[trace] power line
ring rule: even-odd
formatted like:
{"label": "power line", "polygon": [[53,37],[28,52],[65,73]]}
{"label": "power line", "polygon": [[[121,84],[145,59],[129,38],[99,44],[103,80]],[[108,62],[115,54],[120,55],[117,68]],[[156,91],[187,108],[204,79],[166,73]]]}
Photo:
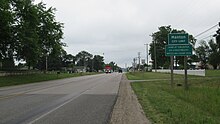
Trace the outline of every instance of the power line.
{"label": "power line", "polygon": [[205,40],[205,39],[213,37],[213,35],[210,35],[201,39],[199,40]]}
{"label": "power line", "polygon": [[195,37],[197,37],[205,33],[214,28],[218,26],[218,24],[215,25],[208,29],[196,35]]}
{"label": "power line", "polygon": [[206,39],[210,37],[213,37],[215,32],[217,32],[215,31],[211,33],[209,34],[211,35],[208,35],[202,38],[201,38],[197,40],[202,40]]}

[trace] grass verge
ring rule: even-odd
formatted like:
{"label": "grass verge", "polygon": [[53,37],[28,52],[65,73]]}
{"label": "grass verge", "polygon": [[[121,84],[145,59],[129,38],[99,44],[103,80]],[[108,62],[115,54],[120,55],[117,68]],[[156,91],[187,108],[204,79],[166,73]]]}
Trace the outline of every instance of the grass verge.
{"label": "grass verge", "polygon": [[[143,108],[145,112],[147,117],[154,123],[179,124],[198,124],[202,123],[213,124],[220,124],[220,83],[219,78],[215,78],[218,76],[220,77],[220,71],[207,71],[207,77],[192,76],[192,78],[189,78],[190,89],[185,91],[183,87],[177,87],[171,89],[169,80],[165,80],[140,82],[135,82],[131,84],[133,89],[137,96],[139,101]],[[150,79],[146,77],[149,77],[152,79],[164,79],[167,75],[169,79],[169,74],[155,73],[148,73],[140,74],[132,74],[132,76],[136,78],[132,78],[128,72],[127,76],[131,79]],[[179,75],[175,82],[183,83],[183,79],[180,79],[184,76]],[[145,75],[144,77],[140,77],[140,75]]]}
{"label": "grass verge", "polygon": [[8,76],[0,77],[0,87],[16,85],[32,83],[44,81],[60,79],[74,77],[82,76],[87,75],[91,75],[96,74],[98,73],[74,73],[70,74],[66,73],[62,73],[60,74],[38,74],[24,75]]}

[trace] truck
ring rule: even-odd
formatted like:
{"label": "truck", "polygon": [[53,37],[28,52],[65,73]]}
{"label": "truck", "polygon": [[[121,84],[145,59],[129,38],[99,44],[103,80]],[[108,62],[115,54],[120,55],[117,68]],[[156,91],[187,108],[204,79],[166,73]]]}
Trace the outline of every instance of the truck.
{"label": "truck", "polygon": [[106,75],[107,73],[111,73],[112,69],[111,66],[107,65],[105,67],[105,71]]}

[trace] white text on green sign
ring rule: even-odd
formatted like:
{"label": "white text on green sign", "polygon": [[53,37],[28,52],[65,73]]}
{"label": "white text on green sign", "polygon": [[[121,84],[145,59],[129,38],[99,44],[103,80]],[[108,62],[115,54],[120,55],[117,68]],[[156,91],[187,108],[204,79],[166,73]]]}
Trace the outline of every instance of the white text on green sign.
{"label": "white text on green sign", "polygon": [[174,33],[173,34],[169,34],[168,39],[168,44],[189,44],[189,38],[188,34]]}
{"label": "white text on green sign", "polygon": [[192,45],[166,45],[166,47],[165,51],[166,49],[165,54],[167,56],[191,56],[192,54]]}

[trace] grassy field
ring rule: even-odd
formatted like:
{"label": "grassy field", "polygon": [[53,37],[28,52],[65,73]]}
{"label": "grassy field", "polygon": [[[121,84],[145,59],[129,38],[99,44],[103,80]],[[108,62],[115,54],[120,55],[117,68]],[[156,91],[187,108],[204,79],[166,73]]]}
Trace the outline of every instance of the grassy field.
{"label": "grassy field", "polygon": [[[206,72],[207,77],[189,76],[189,82],[190,86],[189,90],[184,90],[183,86],[177,86],[172,89],[170,85],[170,80],[162,80],[165,79],[170,78],[170,74],[156,73],[128,73],[127,76],[130,79],[143,79],[147,80],[156,79],[162,79],[155,81],[156,80],[151,81],[139,82],[132,83],[132,87],[137,95],[138,99],[142,106],[145,112],[147,117],[154,123],[179,124],[202,124],[200,123],[209,124],[220,124],[220,70],[216,71],[210,70]],[[175,83],[183,83],[183,75],[175,75]]]}
{"label": "grassy field", "polygon": [[6,86],[17,85],[31,83],[44,81],[60,79],[74,77],[82,76],[87,75],[98,74],[96,73],[74,73],[70,74],[66,73],[62,73],[58,75],[56,74],[38,74],[24,75],[10,76],[0,77],[0,87]]}

